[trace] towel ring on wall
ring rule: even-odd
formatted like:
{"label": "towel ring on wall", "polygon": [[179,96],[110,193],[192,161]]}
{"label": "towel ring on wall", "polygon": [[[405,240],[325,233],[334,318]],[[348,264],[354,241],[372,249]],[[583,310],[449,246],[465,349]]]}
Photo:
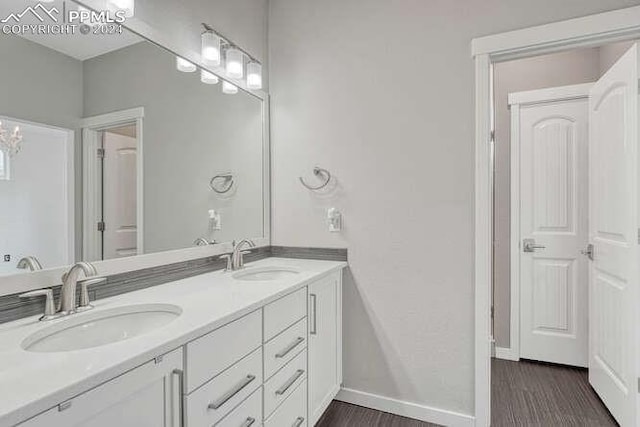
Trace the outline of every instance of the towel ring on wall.
{"label": "towel ring on wall", "polygon": [[213,191],[219,194],[224,194],[229,192],[233,186],[235,182],[232,173],[228,173],[226,174],[219,174],[213,177],[210,181],[210,186]]}
{"label": "towel ring on wall", "polygon": [[328,170],[318,167],[314,167],[313,172],[314,175],[319,178],[324,175],[325,181],[321,184],[317,186],[312,186],[306,183],[302,177],[298,177],[303,186],[310,190],[315,191],[320,190],[324,188],[328,185],[331,180],[332,176]]}

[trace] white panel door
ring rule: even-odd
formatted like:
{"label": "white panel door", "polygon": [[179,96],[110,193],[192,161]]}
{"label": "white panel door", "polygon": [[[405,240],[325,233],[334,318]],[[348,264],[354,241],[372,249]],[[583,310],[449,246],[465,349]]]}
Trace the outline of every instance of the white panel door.
{"label": "white panel door", "polygon": [[[588,130],[588,99],[586,98],[522,106],[520,110],[520,242],[520,358],[586,367],[588,360],[588,264],[581,251],[586,248],[588,240],[587,210]],[[528,250],[526,240],[538,247]]]}
{"label": "white panel door", "polygon": [[104,157],[103,162],[103,220],[105,227],[103,234],[103,259],[111,259],[136,255],[137,250],[137,139],[127,136],[105,132],[103,138]]}
{"label": "white panel door", "polygon": [[637,246],[638,220],[637,216],[638,112],[638,47],[634,45],[593,87],[590,93],[589,113],[590,129],[590,179],[589,228],[590,240],[594,247],[593,260],[590,264],[590,326],[589,381],[621,426],[636,426],[635,396],[636,390],[637,302]]}

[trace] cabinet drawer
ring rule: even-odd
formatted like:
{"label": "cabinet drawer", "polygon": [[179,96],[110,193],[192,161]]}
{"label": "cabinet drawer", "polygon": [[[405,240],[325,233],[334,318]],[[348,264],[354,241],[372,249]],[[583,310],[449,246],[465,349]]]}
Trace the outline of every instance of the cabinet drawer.
{"label": "cabinet drawer", "polygon": [[262,388],[260,387],[246,400],[220,421],[215,427],[258,427],[261,425],[262,411]]}
{"label": "cabinet drawer", "polygon": [[264,307],[264,341],[266,342],[277,335],[284,330],[306,316],[306,305],[307,289],[303,288],[272,303]]}
{"label": "cabinet drawer", "polygon": [[264,374],[265,378],[269,378],[296,356],[302,350],[307,347],[307,319],[304,318],[284,331],[279,335],[275,337],[264,346]]}
{"label": "cabinet drawer", "polygon": [[280,427],[284,426],[289,427],[305,427],[308,425],[307,420],[307,381],[305,380],[299,385],[297,387],[281,406],[277,408],[273,414],[264,422],[264,427]]}
{"label": "cabinet drawer", "polygon": [[287,399],[287,397],[307,378],[307,353],[305,349],[290,362],[266,382],[264,386],[264,412],[265,418],[269,417],[278,406]]}
{"label": "cabinet drawer", "polygon": [[191,342],[186,345],[186,370],[185,387],[188,394],[260,346],[262,341],[262,318],[260,309]]}
{"label": "cabinet drawer", "polygon": [[261,347],[201,387],[186,398],[186,410],[188,425],[190,427],[212,426],[218,422],[237,405],[259,388],[263,380],[262,371],[262,348]]}

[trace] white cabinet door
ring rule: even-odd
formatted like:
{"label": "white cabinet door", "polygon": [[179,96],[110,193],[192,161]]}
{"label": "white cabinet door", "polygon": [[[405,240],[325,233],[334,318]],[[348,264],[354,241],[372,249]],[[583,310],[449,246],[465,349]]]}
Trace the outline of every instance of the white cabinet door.
{"label": "white cabinet door", "polygon": [[590,158],[589,235],[594,248],[590,271],[590,307],[589,314],[590,330],[589,379],[591,384],[621,426],[637,426],[638,420],[635,407],[636,385],[638,302],[638,157],[638,44],[634,45],[593,87],[590,94]]}
{"label": "white cabinet door", "polygon": [[342,299],[341,272],[337,272],[309,285],[309,317],[308,321],[309,329],[308,355],[309,359],[309,403],[308,407],[309,415],[309,425],[314,425],[318,420],[331,402],[339,390],[342,380],[342,326],[341,321]]}
{"label": "white cabinet door", "polygon": [[[587,208],[588,130],[588,98],[565,100],[522,106],[511,111],[515,115],[519,110],[517,139],[520,146],[520,236],[522,240],[520,249],[520,358],[586,367],[588,359],[588,267],[587,258],[580,253],[588,244]],[[535,249],[524,246],[527,240],[539,247]]]}
{"label": "white cabinet door", "polygon": [[181,402],[182,350],[178,349],[156,360],[152,361],[59,405],[48,411],[19,425],[21,427],[115,427],[179,427],[181,423]]}

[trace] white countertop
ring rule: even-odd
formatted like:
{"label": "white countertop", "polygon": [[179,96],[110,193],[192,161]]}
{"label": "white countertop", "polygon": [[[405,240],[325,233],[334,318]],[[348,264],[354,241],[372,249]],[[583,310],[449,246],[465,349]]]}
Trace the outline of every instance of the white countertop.
{"label": "white countertop", "polygon": [[30,334],[59,322],[65,322],[65,318],[48,322],[38,322],[38,316],[23,319],[0,326],[0,426],[10,426],[40,413],[79,394],[211,331],[306,285],[314,279],[347,266],[345,262],[274,258],[269,258],[247,264],[247,268],[270,266],[292,267],[301,270],[300,274],[281,280],[265,282],[246,282],[233,279],[230,274],[219,271],[205,274],[93,302],[96,308],[87,313],[128,305],[160,303],[178,305],[183,313],[174,321],[163,327],[137,337],[95,348],[57,353],[45,353],[29,352],[22,349],[21,343]]}

